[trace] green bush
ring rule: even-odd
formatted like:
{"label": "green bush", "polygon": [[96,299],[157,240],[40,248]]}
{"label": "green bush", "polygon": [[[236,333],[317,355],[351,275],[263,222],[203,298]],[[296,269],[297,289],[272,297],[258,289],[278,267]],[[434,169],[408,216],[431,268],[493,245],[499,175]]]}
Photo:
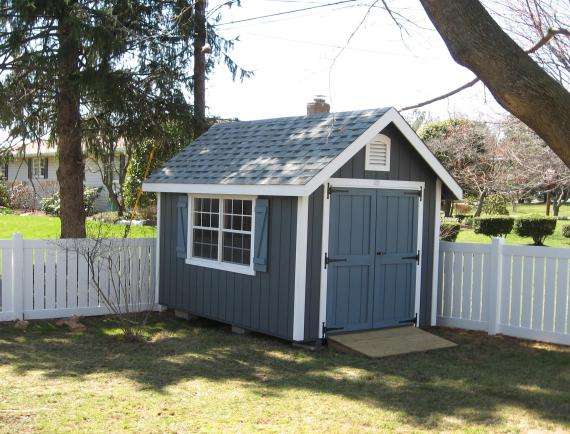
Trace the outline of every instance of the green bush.
{"label": "green bush", "polygon": [[[52,195],[41,200],[41,208],[46,214],[50,215],[59,216],[60,214],[60,196],[58,191]],[[100,187],[84,187],[84,209],[87,216],[93,215],[94,211],[94,203],[98,196],[102,188]]]}
{"label": "green bush", "polygon": [[455,222],[441,222],[440,229],[440,239],[444,241],[455,242],[457,238],[460,231],[460,224]]}
{"label": "green bush", "polygon": [[491,194],[485,198],[483,205],[483,213],[490,215],[510,215],[507,207],[509,204],[509,198],[504,195],[500,194]]}
{"label": "green bush", "polygon": [[557,219],[550,217],[540,216],[529,216],[517,218],[515,222],[515,233],[522,237],[528,237],[532,238],[535,246],[542,246],[546,237],[553,234],[556,227]]}
{"label": "green bush", "polygon": [[476,234],[483,234],[492,237],[505,237],[513,230],[514,220],[512,217],[498,216],[486,216],[484,217],[478,217],[473,219],[473,229]]}
{"label": "green bush", "polygon": [[9,207],[10,205],[10,193],[5,181],[0,181],[0,206],[3,207]]}

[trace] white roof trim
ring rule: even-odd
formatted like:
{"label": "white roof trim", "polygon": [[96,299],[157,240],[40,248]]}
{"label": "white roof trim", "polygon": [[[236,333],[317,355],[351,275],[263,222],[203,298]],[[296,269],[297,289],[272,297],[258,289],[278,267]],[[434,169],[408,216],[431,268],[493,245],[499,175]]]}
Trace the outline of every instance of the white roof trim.
{"label": "white roof trim", "polygon": [[143,190],[149,192],[196,193],[249,195],[304,196],[308,196],[327,181],[345,164],[380,133],[384,128],[393,123],[441,180],[444,185],[459,199],[463,199],[463,190],[399,113],[395,108],[391,108],[305,185],[268,185],[264,184],[242,185],[214,184],[205,184],[143,183]]}
{"label": "white roof trim", "polygon": [[358,152],[365,146],[390,123],[394,123],[399,130],[442,181],[458,199],[463,199],[463,193],[462,189],[424,143],[417,135],[395,108],[391,108],[381,117],[322,170],[305,185],[308,191],[306,194],[310,194],[323,184]]}
{"label": "white roof trim", "polygon": [[145,182],[143,185],[143,191],[150,192],[188,193],[213,194],[248,195],[301,196],[306,196],[306,185],[265,185],[261,184],[245,185],[221,184],[189,184],[181,183],[177,184],[169,183],[149,183]]}

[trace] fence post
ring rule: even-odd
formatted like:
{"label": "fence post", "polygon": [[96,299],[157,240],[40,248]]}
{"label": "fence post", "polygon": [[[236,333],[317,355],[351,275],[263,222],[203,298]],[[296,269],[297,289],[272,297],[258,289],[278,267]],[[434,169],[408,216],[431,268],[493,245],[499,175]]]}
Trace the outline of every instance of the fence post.
{"label": "fence post", "polygon": [[499,332],[501,306],[502,261],[502,247],[504,244],[504,238],[493,237],[492,241],[490,257],[490,264],[487,289],[488,301],[487,307],[488,317],[488,333],[493,336]]}
{"label": "fence post", "polygon": [[23,320],[24,300],[24,288],[23,284],[24,262],[24,247],[22,234],[14,233],[12,240],[12,274],[13,308],[15,319]]}

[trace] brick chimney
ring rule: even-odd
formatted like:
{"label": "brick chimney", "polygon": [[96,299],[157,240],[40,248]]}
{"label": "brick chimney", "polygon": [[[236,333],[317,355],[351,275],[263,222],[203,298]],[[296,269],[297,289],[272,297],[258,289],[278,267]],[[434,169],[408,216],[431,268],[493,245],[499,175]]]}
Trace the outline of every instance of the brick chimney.
{"label": "brick chimney", "polygon": [[325,101],[325,97],[322,95],[316,95],[312,102],[307,103],[307,115],[312,115],[322,113],[330,113],[330,105]]}

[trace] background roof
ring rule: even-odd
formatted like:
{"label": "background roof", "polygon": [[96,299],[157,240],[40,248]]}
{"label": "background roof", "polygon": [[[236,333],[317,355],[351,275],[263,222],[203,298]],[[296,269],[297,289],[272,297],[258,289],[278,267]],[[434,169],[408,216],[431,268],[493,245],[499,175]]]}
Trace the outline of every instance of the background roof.
{"label": "background roof", "polygon": [[151,175],[146,182],[151,183],[199,184],[268,185],[304,185],[325,167],[385,113],[389,108],[323,114],[252,121],[241,121],[216,124]]}

